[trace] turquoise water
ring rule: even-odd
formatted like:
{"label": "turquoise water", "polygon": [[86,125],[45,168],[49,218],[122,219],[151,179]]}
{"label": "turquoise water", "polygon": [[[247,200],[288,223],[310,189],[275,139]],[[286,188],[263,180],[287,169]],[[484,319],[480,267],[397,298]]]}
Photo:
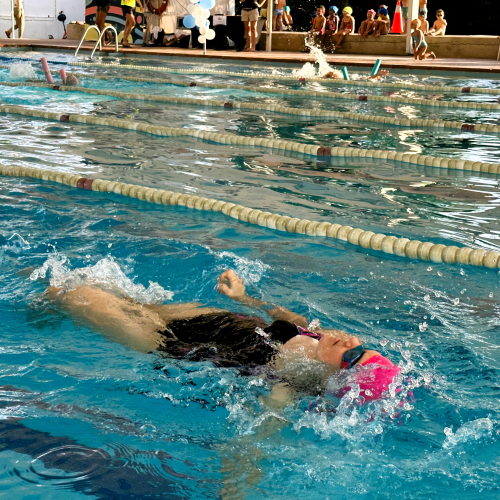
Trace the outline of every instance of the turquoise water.
{"label": "turquoise water", "polygon": [[[48,182],[0,177],[0,270],[3,286],[0,292],[3,320],[1,356],[0,488],[10,498],[74,499],[219,498],[324,498],[498,499],[499,412],[498,391],[500,374],[498,272],[488,269],[413,261],[366,250],[340,242],[279,233],[235,221],[217,213],[201,213],[181,207],[157,206],[111,194],[85,192]],[[185,138],[181,141],[93,126],[78,126],[4,115],[0,116],[0,162],[61,170],[212,197],[312,220],[330,221],[421,240],[498,249],[498,180],[496,176],[410,166],[392,162],[344,159],[323,160],[291,154],[276,155],[264,149],[221,146]],[[147,303],[199,302],[236,311],[253,312],[215,293],[217,275],[231,267],[245,279],[249,294],[284,306],[333,327],[353,333],[403,367],[402,393],[362,407],[346,395],[340,403],[327,396],[301,393],[282,410],[271,410],[261,402],[271,389],[272,379],[241,376],[237,371],[139,353],[106,338],[101,332],[74,322],[43,295],[50,281],[55,284],[91,283]],[[273,114],[135,102],[32,88],[0,88],[0,102],[113,116],[266,137],[285,137],[304,142],[420,152],[443,156],[498,162],[498,135],[390,128],[338,120],[321,121]],[[286,102],[309,107],[308,102],[267,95],[196,88],[196,95]],[[129,83],[82,80],[87,87],[140,89]],[[192,89],[164,85],[154,91],[176,95],[191,95]],[[318,106],[347,105],[318,99]],[[423,116],[432,116],[430,109],[414,107]],[[477,119],[497,121],[493,113]],[[372,106],[370,113],[383,112],[383,107]],[[0,71],[0,79],[8,79],[8,71]]]}

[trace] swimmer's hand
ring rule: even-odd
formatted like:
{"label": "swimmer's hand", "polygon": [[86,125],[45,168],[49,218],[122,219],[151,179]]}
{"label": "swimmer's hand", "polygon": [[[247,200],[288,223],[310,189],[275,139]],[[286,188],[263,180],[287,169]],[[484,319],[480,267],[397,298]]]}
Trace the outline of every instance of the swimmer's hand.
{"label": "swimmer's hand", "polygon": [[235,274],[233,270],[227,270],[219,276],[218,282],[217,289],[219,293],[223,294],[232,299],[243,301],[246,297],[245,287],[240,277]]}

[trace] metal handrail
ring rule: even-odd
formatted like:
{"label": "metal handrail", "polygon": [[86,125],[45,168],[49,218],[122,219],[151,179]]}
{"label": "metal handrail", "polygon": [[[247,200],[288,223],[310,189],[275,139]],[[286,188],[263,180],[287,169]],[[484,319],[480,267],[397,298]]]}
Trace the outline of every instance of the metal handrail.
{"label": "metal handrail", "polygon": [[100,45],[100,50],[102,50],[102,45],[101,41],[104,36],[106,31],[111,29],[114,33],[115,47],[115,51],[117,52],[119,51],[118,46],[118,35],[116,29],[112,26],[106,26],[101,33],[99,39],[95,45],[90,57],[92,59],[98,45]]}
{"label": "metal handrail", "polygon": [[[92,29],[96,29],[99,37],[98,42],[100,45],[101,41],[100,43],[101,37],[100,39],[101,34],[100,30],[97,26],[93,25],[92,25],[88,27],[80,41],[80,42],[75,52],[74,56],[76,57],[81,46],[88,32]],[[101,51],[102,49],[102,44],[101,46]]]}

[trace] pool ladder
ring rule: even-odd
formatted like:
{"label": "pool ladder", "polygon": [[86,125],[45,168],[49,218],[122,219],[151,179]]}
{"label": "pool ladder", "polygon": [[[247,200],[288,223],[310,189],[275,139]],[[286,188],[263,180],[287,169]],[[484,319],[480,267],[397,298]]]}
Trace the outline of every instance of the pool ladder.
{"label": "pool ladder", "polygon": [[76,57],[87,34],[90,30],[95,29],[99,36],[90,57],[92,59],[95,52],[99,45],[99,50],[102,50],[102,40],[107,30],[114,32],[115,48],[115,52],[118,52],[118,35],[116,29],[112,26],[106,26],[102,32],[101,32],[97,26],[93,25],[89,26],[82,37],[74,55]]}

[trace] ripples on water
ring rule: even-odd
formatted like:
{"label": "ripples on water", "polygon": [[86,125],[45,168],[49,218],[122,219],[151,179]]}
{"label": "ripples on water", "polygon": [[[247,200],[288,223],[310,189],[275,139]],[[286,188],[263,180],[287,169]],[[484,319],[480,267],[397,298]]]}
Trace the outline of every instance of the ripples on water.
{"label": "ripples on water", "polygon": [[[307,491],[310,498],[439,498],[498,498],[498,390],[500,309],[497,304],[498,274],[491,270],[411,261],[364,250],[339,242],[278,233],[225,218],[222,214],[193,212],[181,207],[160,207],[110,194],[82,192],[47,182],[2,178],[0,184],[2,229],[0,240],[0,299],[4,313],[0,366],[1,488],[13,497],[66,498],[295,498]],[[335,220],[366,229],[431,241],[497,247],[498,181],[493,176],[376,162],[326,161],[250,148],[220,146],[187,139],[179,142],[97,127],[70,126],[4,115],[0,132],[2,163],[39,166],[224,199],[313,220]],[[284,305],[328,327],[345,329],[386,354],[403,368],[389,399],[364,405],[354,389],[339,402],[332,396],[300,393],[283,409],[265,406],[272,382],[262,377],[243,377],[237,371],[134,352],[69,319],[42,295],[49,284],[70,286],[93,284],[147,303],[197,301],[218,307],[245,310],[213,291],[219,273],[231,267],[244,277],[250,294]],[[378,128],[364,124],[178,106],[145,105],[75,94],[57,94],[43,89],[0,89],[1,100],[53,108],[56,104],[74,112],[104,114],[205,129],[323,143],[394,149],[497,161],[497,136]],[[232,98],[253,98],[237,91],[195,90],[202,97],[230,94]],[[313,378],[315,366],[298,363],[297,368]],[[264,102],[283,102],[282,97],[257,95]],[[346,105],[318,99],[321,106]],[[309,103],[289,99],[296,107]],[[187,89],[170,88],[181,95]],[[433,116],[422,107],[417,112]]]}

